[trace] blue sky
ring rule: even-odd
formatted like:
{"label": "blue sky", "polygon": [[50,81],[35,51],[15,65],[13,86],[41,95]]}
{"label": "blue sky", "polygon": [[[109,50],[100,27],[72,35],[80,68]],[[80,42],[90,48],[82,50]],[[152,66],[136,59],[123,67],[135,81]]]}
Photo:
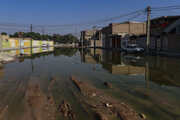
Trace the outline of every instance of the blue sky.
{"label": "blue sky", "polygon": [[[27,24],[46,25],[46,24],[53,25],[62,25],[66,24],[79,23],[89,21],[97,20],[109,17],[116,16],[143,8],[147,7],[149,5],[152,7],[179,5],[180,5],[180,0],[1,0],[0,3],[0,22],[15,23],[23,24]],[[70,30],[57,31],[55,32],[65,33],[74,31],[74,28]],[[161,14],[163,13],[157,13],[153,16],[157,16]],[[179,12],[180,14],[180,10],[176,10],[175,13]],[[117,20],[112,22],[121,22]]]}

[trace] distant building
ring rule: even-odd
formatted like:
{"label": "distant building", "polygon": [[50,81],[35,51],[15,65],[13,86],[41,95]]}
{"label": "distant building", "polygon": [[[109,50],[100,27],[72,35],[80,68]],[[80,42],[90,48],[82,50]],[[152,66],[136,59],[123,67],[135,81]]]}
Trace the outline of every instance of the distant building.
{"label": "distant building", "polygon": [[123,23],[114,23],[108,24],[110,25],[106,27],[101,30],[101,31],[103,35],[103,47],[106,48],[118,48],[120,49],[125,47],[129,44],[134,43],[132,44],[136,43],[136,38],[135,40],[133,36],[141,35],[142,34],[146,34],[146,23],[142,22],[125,22]]}
{"label": "distant building", "polygon": [[0,53],[2,50],[2,36],[0,36]]}
{"label": "distant building", "polygon": [[[82,46],[90,47],[94,47],[94,45],[97,47],[102,47],[102,36],[101,31],[97,30],[84,30],[86,31],[81,31],[81,39],[80,39]],[[94,43],[95,40],[95,45]]]}
{"label": "distant building", "polygon": [[91,30],[84,30],[86,31],[81,31],[81,41],[83,46],[90,46],[90,39],[92,39],[93,35],[94,37],[95,31]]}
{"label": "distant building", "polygon": [[41,40],[34,40],[30,38],[21,38],[13,37],[9,37],[9,35],[0,35],[0,36],[2,40],[1,39],[1,44],[2,48],[11,48],[15,47],[13,48],[20,47],[31,47],[31,40],[32,42],[32,46],[34,47],[38,47],[43,45],[44,44],[50,45],[50,46],[54,45],[54,42],[53,41]]}

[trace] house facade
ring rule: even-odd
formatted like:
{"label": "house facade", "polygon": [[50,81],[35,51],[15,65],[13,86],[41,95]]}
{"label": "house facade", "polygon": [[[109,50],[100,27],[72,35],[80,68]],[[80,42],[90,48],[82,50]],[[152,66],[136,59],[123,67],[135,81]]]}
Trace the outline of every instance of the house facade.
{"label": "house facade", "polygon": [[136,40],[131,36],[134,36],[144,34],[146,33],[146,23],[142,22],[126,22],[124,23],[114,23],[108,24],[110,25],[106,27],[101,30],[101,31],[103,35],[102,40],[103,38],[103,47],[106,48],[115,48],[120,49],[125,47],[129,44],[137,43],[136,42]]}
{"label": "house facade", "polygon": [[155,37],[155,50],[160,51],[176,52],[180,52],[180,21],[180,16],[164,16],[162,17],[156,18],[151,20],[151,36]]}
{"label": "house facade", "polygon": [[93,35],[94,37],[95,31],[91,30],[84,30],[86,31],[81,31],[81,36],[80,40],[82,44],[82,46],[89,46],[90,44],[90,39],[92,39]]}
{"label": "house facade", "polygon": [[81,38],[80,39],[82,46],[91,47],[95,47],[93,46],[98,47],[102,47],[102,35],[101,31],[97,30],[84,30],[86,31],[81,31]]}

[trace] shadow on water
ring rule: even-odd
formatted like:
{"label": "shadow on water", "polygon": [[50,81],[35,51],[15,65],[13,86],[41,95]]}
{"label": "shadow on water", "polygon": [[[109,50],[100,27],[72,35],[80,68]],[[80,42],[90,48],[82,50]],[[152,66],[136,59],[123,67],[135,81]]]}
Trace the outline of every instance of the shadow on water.
{"label": "shadow on water", "polygon": [[[42,97],[45,104],[52,97],[55,111],[50,119],[66,119],[58,109],[61,104],[64,100],[69,102],[75,114],[75,118],[79,120],[89,119],[92,120],[98,118],[92,111],[90,106],[86,104],[86,100],[74,84],[70,79],[71,74],[78,76],[79,79],[88,83],[94,86],[105,93],[105,94],[125,103],[133,108],[138,113],[144,113],[148,119],[157,120],[169,120],[173,119],[175,120],[180,118],[180,105],[179,101],[180,97],[180,81],[179,83],[180,75],[180,58],[174,58],[155,56],[146,56],[139,54],[127,54],[122,52],[102,50],[100,49],[84,49],[62,48],[38,48],[31,50],[28,49],[22,50],[9,51],[9,53],[17,54],[19,57],[16,62],[7,64],[3,67],[0,68],[0,119],[9,120],[13,118],[15,120],[19,120],[23,119],[24,115],[27,115],[29,109],[37,109],[43,112],[44,107],[33,107],[28,108],[26,103],[27,101],[27,91],[29,87],[30,79],[35,76],[38,79],[36,84],[40,87],[39,94],[47,97]],[[112,86],[111,90],[104,86],[104,82],[109,82]],[[33,105],[38,105],[40,104],[29,102]],[[36,114],[33,115],[37,118]],[[48,107],[44,108],[48,110]],[[57,78],[53,80],[52,78]]]}

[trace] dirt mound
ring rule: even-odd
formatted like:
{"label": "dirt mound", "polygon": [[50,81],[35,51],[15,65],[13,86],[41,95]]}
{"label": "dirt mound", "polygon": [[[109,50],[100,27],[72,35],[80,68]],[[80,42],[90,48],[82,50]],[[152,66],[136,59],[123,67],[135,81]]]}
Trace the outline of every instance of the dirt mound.
{"label": "dirt mound", "polygon": [[119,101],[106,95],[101,91],[97,89],[96,89],[91,85],[83,81],[78,80],[75,76],[71,76],[71,79],[80,90],[83,95],[86,96],[93,98],[85,102],[89,105],[93,107],[92,108],[96,114],[98,118],[99,119],[104,120],[113,119],[128,120],[140,120],[140,118],[136,112],[131,108],[122,102]]}

